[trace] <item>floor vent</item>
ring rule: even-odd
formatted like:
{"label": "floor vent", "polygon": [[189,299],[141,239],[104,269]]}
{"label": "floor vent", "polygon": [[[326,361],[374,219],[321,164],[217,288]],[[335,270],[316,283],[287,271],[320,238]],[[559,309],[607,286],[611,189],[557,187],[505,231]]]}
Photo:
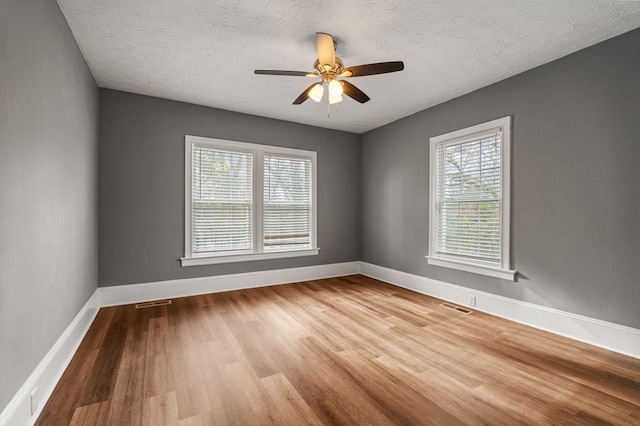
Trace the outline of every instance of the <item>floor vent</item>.
{"label": "floor vent", "polygon": [[466,314],[471,314],[473,311],[470,310],[462,307],[450,304],[445,302],[445,303],[440,304],[440,306],[453,310]]}
{"label": "floor vent", "polygon": [[135,309],[139,309],[153,307],[167,305],[171,304],[173,302],[170,300],[157,300],[159,301],[154,301],[146,302],[138,304],[135,305]]}

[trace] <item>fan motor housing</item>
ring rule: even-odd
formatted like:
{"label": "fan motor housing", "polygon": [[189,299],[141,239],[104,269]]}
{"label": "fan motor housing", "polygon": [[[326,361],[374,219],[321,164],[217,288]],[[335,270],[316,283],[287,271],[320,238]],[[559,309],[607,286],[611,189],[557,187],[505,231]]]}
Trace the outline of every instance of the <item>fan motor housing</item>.
{"label": "fan motor housing", "polygon": [[335,56],[335,64],[332,68],[329,64],[320,64],[318,59],[314,63],[314,68],[319,74],[323,81],[330,81],[335,79],[342,71],[344,67],[343,61],[339,57]]}

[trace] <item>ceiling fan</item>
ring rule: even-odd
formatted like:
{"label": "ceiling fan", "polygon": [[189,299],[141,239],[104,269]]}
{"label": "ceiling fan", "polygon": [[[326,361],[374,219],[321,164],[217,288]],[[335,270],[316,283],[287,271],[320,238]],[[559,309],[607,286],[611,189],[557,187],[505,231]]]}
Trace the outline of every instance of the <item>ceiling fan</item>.
{"label": "ceiling fan", "polygon": [[294,100],[293,104],[298,105],[310,98],[318,103],[323,98],[325,82],[329,93],[329,104],[334,104],[342,101],[342,93],[361,103],[371,100],[365,93],[349,82],[338,78],[356,77],[395,72],[403,70],[404,66],[403,61],[382,62],[355,66],[345,68],[341,59],[335,55],[336,42],[330,34],[316,32],[316,48],[318,57],[313,66],[314,72],[278,70],[254,70],[255,74],[289,76],[299,76],[315,78],[320,78],[321,82],[312,84]]}

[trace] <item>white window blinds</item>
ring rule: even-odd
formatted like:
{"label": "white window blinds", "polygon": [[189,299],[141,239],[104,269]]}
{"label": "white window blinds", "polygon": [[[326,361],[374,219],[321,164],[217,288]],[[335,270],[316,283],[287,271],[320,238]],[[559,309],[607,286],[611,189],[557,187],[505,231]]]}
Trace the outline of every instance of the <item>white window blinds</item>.
{"label": "white window blinds", "polygon": [[311,243],[311,214],[312,210],[311,181],[311,161],[307,159],[290,158],[283,156],[264,154],[264,221],[263,225],[264,239],[263,243],[265,250],[310,247]]}
{"label": "white window blinds", "polygon": [[510,167],[511,116],[501,118],[430,138],[430,162],[429,171],[430,181],[429,204],[429,253],[427,258],[430,265],[464,271],[506,280],[514,281],[517,271],[510,269]]}
{"label": "white window blinds", "polygon": [[230,152],[194,145],[192,157],[192,250],[193,254],[252,250],[252,155],[248,153]]}
{"label": "white window blinds", "polygon": [[475,135],[466,140],[441,143],[436,146],[436,240],[436,255],[446,255],[494,263],[499,266],[501,262],[502,196],[502,186],[501,133],[499,129],[480,135]]}
{"label": "white window blinds", "polygon": [[185,135],[185,255],[181,260],[182,266],[190,266],[314,255],[319,253],[316,235],[316,168],[317,154],[312,151]]}

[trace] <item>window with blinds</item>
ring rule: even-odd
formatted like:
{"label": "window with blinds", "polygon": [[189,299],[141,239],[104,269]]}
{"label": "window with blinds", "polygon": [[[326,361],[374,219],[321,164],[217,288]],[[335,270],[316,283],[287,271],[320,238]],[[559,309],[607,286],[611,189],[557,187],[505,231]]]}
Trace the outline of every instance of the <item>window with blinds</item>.
{"label": "window with blinds", "polygon": [[316,246],[316,211],[315,182],[316,152],[190,136],[185,136],[185,255],[181,260],[182,266],[190,266],[270,258],[301,256],[317,254],[319,250]]}
{"label": "window with blinds", "polygon": [[437,149],[436,220],[436,253],[465,257],[497,263],[500,262],[501,228],[501,142],[500,132],[460,143],[440,144]]}
{"label": "window with blinds", "polygon": [[[510,116],[494,121],[440,136],[431,139],[431,151],[430,238],[429,263],[495,276],[501,278],[511,279],[514,271],[509,271],[509,169]],[[476,268],[469,268],[464,265],[471,265]]]}
{"label": "window with blinds", "polygon": [[192,250],[193,254],[252,250],[252,155],[248,153],[223,151],[196,145],[193,149],[192,164]]}
{"label": "window with blinds", "polygon": [[310,227],[311,223],[311,161],[307,159],[300,159],[266,154],[264,158],[264,246],[266,250],[282,248],[309,247],[311,243]]}

